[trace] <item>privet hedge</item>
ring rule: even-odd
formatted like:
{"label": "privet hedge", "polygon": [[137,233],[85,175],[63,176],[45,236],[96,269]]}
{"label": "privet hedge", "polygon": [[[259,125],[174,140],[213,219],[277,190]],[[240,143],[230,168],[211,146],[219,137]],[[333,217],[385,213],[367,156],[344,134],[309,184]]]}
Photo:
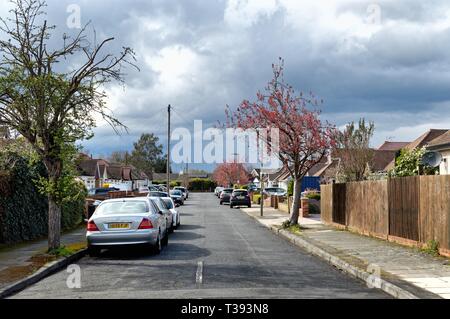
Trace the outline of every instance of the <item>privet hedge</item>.
{"label": "privet hedge", "polygon": [[[33,165],[29,165],[28,160],[15,154],[2,154],[2,160],[0,163],[0,243],[4,243],[8,244],[31,240],[47,236],[48,204],[46,196],[40,194],[37,189],[34,182],[40,176],[44,176],[45,170],[42,163],[38,163]],[[62,228],[65,230],[72,229],[81,223],[84,206],[84,199],[67,203],[63,205],[62,212]]]}
{"label": "privet hedge", "polygon": [[189,188],[188,186],[189,191],[196,192],[209,192],[214,190],[214,189],[217,185],[215,182],[210,179],[206,179],[196,178],[197,179],[192,179],[189,183]]}

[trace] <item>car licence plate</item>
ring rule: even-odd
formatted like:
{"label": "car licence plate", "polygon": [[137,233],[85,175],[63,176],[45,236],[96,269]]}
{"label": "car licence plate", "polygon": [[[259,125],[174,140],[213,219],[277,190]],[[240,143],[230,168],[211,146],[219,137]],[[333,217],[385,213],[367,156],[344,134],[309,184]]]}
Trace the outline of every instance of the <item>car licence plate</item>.
{"label": "car licence plate", "polygon": [[245,197],[243,196],[238,196],[237,198],[241,200],[245,199]]}
{"label": "car licence plate", "polygon": [[128,229],[130,228],[130,224],[128,223],[112,223],[108,225],[108,228],[111,229]]}

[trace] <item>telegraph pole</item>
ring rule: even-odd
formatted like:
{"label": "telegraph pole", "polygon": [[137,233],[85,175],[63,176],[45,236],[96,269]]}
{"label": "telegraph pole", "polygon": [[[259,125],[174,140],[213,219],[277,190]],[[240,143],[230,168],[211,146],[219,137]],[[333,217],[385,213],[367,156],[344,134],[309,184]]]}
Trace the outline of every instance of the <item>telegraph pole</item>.
{"label": "telegraph pole", "polygon": [[170,157],[171,137],[171,105],[169,105],[168,108],[168,133],[167,152],[167,191],[170,197]]}

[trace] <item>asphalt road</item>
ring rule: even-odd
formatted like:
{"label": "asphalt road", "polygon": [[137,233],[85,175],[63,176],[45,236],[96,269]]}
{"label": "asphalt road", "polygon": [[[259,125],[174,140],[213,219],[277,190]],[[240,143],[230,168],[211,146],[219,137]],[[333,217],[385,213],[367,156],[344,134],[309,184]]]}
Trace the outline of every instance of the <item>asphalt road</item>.
{"label": "asphalt road", "polygon": [[375,289],[370,289],[363,283],[344,274],[317,258],[306,253],[262,227],[255,221],[237,209],[232,210],[227,206],[219,206],[217,198],[211,194],[191,194],[191,197],[181,209],[182,225],[170,238],[168,247],[158,256],[147,255],[145,251],[134,249],[106,251],[98,258],[85,257],[78,262],[81,270],[81,288],[69,289],[66,283],[69,273],[62,271],[17,294],[14,298],[187,298],[389,298],[385,293]]}

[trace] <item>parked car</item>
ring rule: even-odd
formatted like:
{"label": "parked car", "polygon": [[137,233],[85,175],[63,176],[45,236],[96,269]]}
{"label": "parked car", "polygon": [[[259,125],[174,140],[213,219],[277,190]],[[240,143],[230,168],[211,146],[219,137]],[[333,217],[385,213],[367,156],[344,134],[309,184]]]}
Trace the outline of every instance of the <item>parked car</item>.
{"label": "parked car", "polygon": [[183,187],[174,187],[174,190],[178,190],[182,192],[185,200],[187,200],[189,197],[189,190],[188,192],[187,188]]}
{"label": "parked car", "polygon": [[249,194],[247,190],[240,189],[238,190],[234,190],[231,195],[230,200],[230,208],[232,208],[242,206],[246,206],[249,208],[253,207],[252,206]]}
{"label": "parked car", "polygon": [[141,194],[148,194],[149,192],[149,187],[145,186],[143,187],[139,187],[138,192]]}
{"label": "parked car", "polygon": [[125,199],[115,199],[103,201],[97,208],[87,224],[87,231],[86,235],[88,246],[88,253],[92,256],[98,256],[102,249],[125,245],[145,245],[150,247],[154,253],[159,254],[163,245],[168,245],[168,228],[166,216],[150,198],[129,198]]}
{"label": "parked car", "polygon": [[176,206],[172,198],[168,197],[164,198],[162,198],[168,209],[172,212],[173,220],[173,228],[176,229],[180,226],[180,213],[176,208]]}
{"label": "parked car", "polygon": [[276,187],[272,187],[274,188],[268,188],[264,189],[264,194],[268,196],[287,196],[287,191],[284,189]]}
{"label": "parked car", "polygon": [[174,228],[172,223],[173,219],[172,213],[168,207],[162,199],[163,197],[150,197],[150,198],[157,206],[160,211],[162,211],[166,219],[167,224],[168,232],[171,233],[173,232]]}
{"label": "parked car", "polygon": [[[175,203],[176,204],[180,205],[184,205],[184,196],[182,192],[183,191],[177,190],[172,190],[170,193],[170,198],[172,198]],[[167,195],[166,197],[168,197]]]}
{"label": "parked car", "polygon": [[231,188],[227,188],[223,190],[220,195],[220,205],[223,205],[225,203],[230,203],[231,194],[233,193],[233,189]]}
{"label": "parked car", "polygon": [[219,197],[221,192],[222,192],[224,188],[222,187],[216,187],[215,190],[215,194],[218,198]]}
{"label": "parked car", "polygon": [[150,191],[148,195],[148,197],[169,197],[168,193],[167,192],[155,191]]}
{"label": "parked car", "polygon": [[89,190],[88,193],[89,195],[100,196],[108,195],[109,192],[118,191],[120,191],[120,189],[114,187],[111,187],[107,188],[94,188]]}

